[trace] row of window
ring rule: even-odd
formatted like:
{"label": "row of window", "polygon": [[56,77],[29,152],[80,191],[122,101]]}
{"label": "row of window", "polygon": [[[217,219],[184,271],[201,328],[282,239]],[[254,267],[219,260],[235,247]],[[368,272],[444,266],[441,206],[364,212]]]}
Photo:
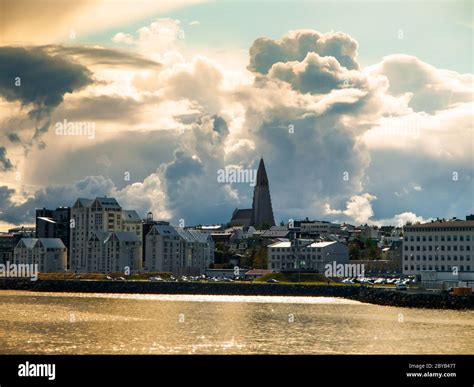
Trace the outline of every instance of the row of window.
{"label": "row of window", "polygon": [[451,241],[455,242],[459,240],[460,241],[471,241],[471,236],[469,235],[464,235],[466,236],[461,235],[457,236],[458,235],[449,236],[451,235],[445,236],[444,235],[438,236],[439,235],[431,236],[432,235],[426,236],[411,236],[405,235],[404,240],[405,241],[409,241],[414,242],[415,240],[420,243],[420,241],[424,242],[429,241],[427,242],[436,241],[444,241],[451,242]]}
{"label": "row of window", "polygon": [[[436,256],[428,255],[428,260],[426,255],[420,256],[421,255],[416,255],[416,260],[419,261],[421,260],[426,261],[426,260],[430,261],[435,260],[435,261],[439,260],[443,261],[445,260],[445,256],[444,255]],[[406,261],[411,260],[409,261],[414,261],[415,260],[415,256],[411,254],[410,256],[406,255],[404,256],[404,260]],[[452,256],[453,261],[457,261],[458,259],[457,255]],[[447,261],[451,261],[451,256],[447,254],[446,259]],[[470,261],[471,259],[470,255],[465,256],[466,260],[466,261]],[[460,261],[464,261],[464,256],[460,255],[459,258]]]}
{"label": "row of window", "polygon": [[412,266],[405,265],[404,267],[404,271],[412,270],[410,271],[419,270],[435,270],[446,271],[444,270],[450,271],[455,267],[457,267],[460,272],[469,271],[471,270],[471,266],[467,265],[467,266],[460,265],[459,267],[455,266],[447,265],[448,266],[440,265],[410,265]]}
{"label": "row of window", "polygon": [[271,259],[275,260],[286,259],[293,259],[291,260],[298,259],[308,259],[316,260],[316,258],[321,261],[322,257],[321,255],[312,255],[312,257],[309,253],[308,255],[299,255],[298,258],[294,258],[296,257],[292,255],[273,255],[272,254]]}
{"label": "row of window", "polygon": [[428,246],[409,246],[405,245],[404,247],[404,251],[409,251],[407,250],[414,251],[446,251],[451,251],[451,249],[454,251],[458,251],[458,247],[459,247],[459,251],[471,251],[471,246],[469,245],[463,246],[465,245],[456,246],[458,245],[450,246],[451,245],[443,246],[445,245],[435,246],[430,245]]}
{"label": "row of window", "polygon": [[[306,248],[302,248],[297,251],[308,252],[321,252],[321,248],[312,247],[308,247]],[[291,252],[291,250],[287,248],[272,248],[271,251],[274,252],[283,252],[283,253],[287,252],[287,253]]]}

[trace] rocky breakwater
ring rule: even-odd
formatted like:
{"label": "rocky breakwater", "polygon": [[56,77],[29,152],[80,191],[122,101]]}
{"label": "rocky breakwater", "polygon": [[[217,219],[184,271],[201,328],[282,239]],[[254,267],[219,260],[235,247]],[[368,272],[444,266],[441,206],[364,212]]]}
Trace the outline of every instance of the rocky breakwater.
{"label": "rocky breakwater", "polygon": [[31,281],[23,279],[0,279],[0,290],[20,290],[44,292],[110,293],[166,294],[232,295],[275,296],[317,296],[345,298],[373,304],[402,307],[410,307],[440,309],[474,309],[474,295],[458,296],[448,294],[430,293],[416,293],[396,291],[392,289],[388,289],[354,286],[337,286],[285,284],[246,283],[151,282],[139,281],[97,281],[75,280],[45,280]]}

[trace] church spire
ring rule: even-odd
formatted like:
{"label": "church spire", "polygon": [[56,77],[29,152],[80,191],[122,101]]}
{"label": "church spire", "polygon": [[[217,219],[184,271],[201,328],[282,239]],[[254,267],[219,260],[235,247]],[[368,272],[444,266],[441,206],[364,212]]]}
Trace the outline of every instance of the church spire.
{"label": "church spire", "polygon": [[257,178],[254,190],[251,221],[251,225],[255,226],[258,228],[265,226],[270,227],[275,225],[270,195],[268,179],[263,159],[261,157],[257,173]]}

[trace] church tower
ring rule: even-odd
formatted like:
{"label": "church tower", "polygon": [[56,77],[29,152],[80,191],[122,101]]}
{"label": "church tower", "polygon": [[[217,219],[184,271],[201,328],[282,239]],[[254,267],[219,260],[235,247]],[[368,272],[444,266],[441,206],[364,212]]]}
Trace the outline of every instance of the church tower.
{"label": "church tower", "polygon": [[271,201],[268,179],[263,159],[261,158],[258,169],[256,183],[254,190],[252,209],[251,220],[250,224],[255,227],[258,228],[265,225],[270,227],[275,225]]}

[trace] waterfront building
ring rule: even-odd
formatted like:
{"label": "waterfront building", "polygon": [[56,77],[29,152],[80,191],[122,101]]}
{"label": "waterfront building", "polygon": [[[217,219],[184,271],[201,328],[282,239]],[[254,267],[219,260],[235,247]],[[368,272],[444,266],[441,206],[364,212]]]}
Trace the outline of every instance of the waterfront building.
{"label": "waterfront building", "polygon": [[67,268],[67,249],[61,239],[57,238],[22,238],[14,248],[14,254],[13,263],[18,264],[38,264],[38,272],[64,272]]}
{"label": "waterfront building", "polygon": [[146,254],[147,270],[151,272],[171,272],[177,274],[189,273],[196,274],[200,274],[204,272],[214,260],[214,243],[210,233],[200,230],[176,228],[172,226],[160,224],[154,225],[146,237]]}
{"label": "waterfront building", "polygon": [[[94,272],[100,267],[119,267],[119,271],[123,271],[125,266],[129,267],[133,266],[135,271],[141,269],[141,257],[139,264],[131,264],[135,258],[136,250],[142,251],[137,246],[132,236],[123,234],[119,239],[117,232],[124,232],[135,235],[141,246],[141,221],[135,211],[124,211],[115,198],[98,197],[94,199],[78,198],[71,210],[70,251],[71,270],[78,272]],[[121,250],[120,240],[124,241],[125,245],[133,247],[131,255],[127,260],[122,259],[120,251],[115,253],[115,259],[111,261],[110,265],[101,266],[99,256],[108,249],[102,249],[95,251],[90,251],[91,245],[96,246],[98,240],[101,239],[103,243],[109,236],[113,242],[119,241],[118,249]],[[112,257],[106,257],[103,259],[112,259]],[[116,233],[112,237],[111,233]],[[123,262],[128,263],[123,266]]]}
{"label": "waterfront building", "polygon": [[453,219],[454,220],[438,220],[427,223],[421,224],[408,225],[404,227],[403,246],[403,273],[407,275],[415,275],[421,278],[421,273],[425,271],[450,272],[453,277],[457,273],[461,273],[474,271],[474,221],[465,221]]}
{"label": "waterfront building", "polygon": [[312,240],[301,239],[297,239],[292,241],[281,241],[271,244],[267,247],[268,255],[268,270],[272,270],[277,272],[284,271],[293,271],[297,270],[316,271],[324,273],[326,264],[331,264],[335,262],[338,264],[344,264],[349,262],[349,253],[347,245],[341,242],[335,241],[316,242]]}
{"label": "waterfront building", "polygon": [[110,273],[116,273],[120,272],[125,273],[132,273],[139,272],[142,268],[142,242],[135,232],[123,231],[115,231],[111,232],[99,231],[93,231],[87,243],[87,266],[91,272]]}

